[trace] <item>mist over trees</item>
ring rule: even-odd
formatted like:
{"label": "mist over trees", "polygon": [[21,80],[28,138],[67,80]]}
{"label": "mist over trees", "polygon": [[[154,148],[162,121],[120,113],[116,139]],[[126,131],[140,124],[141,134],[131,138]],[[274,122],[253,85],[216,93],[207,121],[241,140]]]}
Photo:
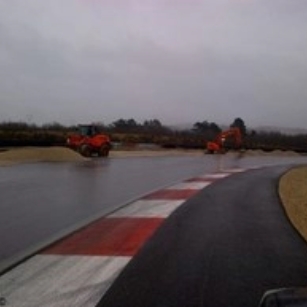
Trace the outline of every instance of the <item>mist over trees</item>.
{"label": "mist over trees", "polygon": [[247,131],[244,121],[240,118],[236,118],[232,124],[230,126],[231,128],[235,128],[235,127],[239,129],[241,132],[242,136],[246,136],[247,132]]}
{"label": "mist over trees", "polygon": [[[132,146],[134,144],[145,143],[156,144],[166,148],[193,148],[204,149],[208,141],[214,141],[218,134],[228,128],[222,129],[216,122],[210,122],[206,120],[195,122],[191,128],[181,129],[176,128],[165,125],[158,119],[150,119],[146,120],[141,123],[132,118],[125,119],[121,118],[107,125],[102,122],[95,123],[101,132],[109,135],[113,143],[120,143]],[[22,122],[2,122],[0,125],[0,147],[11,146],[42,146],[65,145],[67,136],[77,130],[77,126],[66,126],[56,122],[39,125]],[[253,129],[249,129],[242,118],[238,117],[229,124],[229,128],[234,127],[239,128],[242,134],[244,147],[247,149],[262,149],[267,151],[276,149],[287,150],[293,150],[301,152],[307,152],[307,134],[288,135],[277,131],[271,132],[257,131]]]}

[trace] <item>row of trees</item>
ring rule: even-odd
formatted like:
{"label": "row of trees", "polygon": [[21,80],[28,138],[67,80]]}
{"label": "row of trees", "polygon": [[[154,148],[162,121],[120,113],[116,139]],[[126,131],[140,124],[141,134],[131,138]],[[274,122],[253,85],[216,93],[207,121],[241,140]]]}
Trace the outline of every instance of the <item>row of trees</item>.
{"label": "row of trees", "polygon": [[[207,141],[213,141],[222,130],[229,129],[226,127],[221,128],[217,123],[207,121],[197,122],[189,129],[180,130],[163,125],[158,119],[150,119],[140,123],[133,119],[119,119],[108,125],[101,123],[96,123],[101,131],[110,135],[113,142],[119,142],[127,144],[142,143],[154,143],[166,147],[204,148]],[[41,125],[30,124],[22,122],[4,122],[0,124],[0,146],[22,146],[29,145],[33,146],[37,145],[41,146],[60,145],[64,145],[68,134],[76,130],[77,126],[67,126],[57,123],[52,123]],[[247,128],[244,121],[240,118],[236,118],[228,127],[238,127],[241,131],[243,138],[245,148],[272,150],[273,149],[292,149],[298,151],[307,151],[307,135],[288,135],[277,132],[258,132]]]}

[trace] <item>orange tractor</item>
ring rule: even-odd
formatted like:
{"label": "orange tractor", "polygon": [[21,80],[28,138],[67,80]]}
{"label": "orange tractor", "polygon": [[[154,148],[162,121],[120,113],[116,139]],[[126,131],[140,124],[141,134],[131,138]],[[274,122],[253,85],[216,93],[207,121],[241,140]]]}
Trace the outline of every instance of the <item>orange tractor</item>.
{"label": "orange tractor", "polygon": [[213,154],[214,153],[225,153],[227,149],[240,149],[242,145],[242,135],[240,129],[236,127],[233,127],[228,130],[224,131],[217,135],[216,139],[215,140],[211,142],[207,142],[207,153]]}
{"label": "orange tractor", "polygon": [[78,133],[70,135],[67,139],[67,143],[68,147],[77,151],[82,155],[86,157],[91,157],[89,156],[96,155],[101,157],[103,156],[105,157],[109,155],[109,152],[111,148],[111,144],[110,139],[107,135],[100,133],[96,125],[78,125]]}

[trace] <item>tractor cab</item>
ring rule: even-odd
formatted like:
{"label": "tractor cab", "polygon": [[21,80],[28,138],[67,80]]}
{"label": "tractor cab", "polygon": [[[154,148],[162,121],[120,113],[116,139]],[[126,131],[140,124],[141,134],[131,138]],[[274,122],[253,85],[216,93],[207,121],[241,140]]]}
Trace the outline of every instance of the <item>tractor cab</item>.
{"label": "tractor cab", "polygon": [[98,128],[96,126],[92,125],[79,125],[78,128],[79,134],[83,136],[90,136],[88,137],[98,134]]}

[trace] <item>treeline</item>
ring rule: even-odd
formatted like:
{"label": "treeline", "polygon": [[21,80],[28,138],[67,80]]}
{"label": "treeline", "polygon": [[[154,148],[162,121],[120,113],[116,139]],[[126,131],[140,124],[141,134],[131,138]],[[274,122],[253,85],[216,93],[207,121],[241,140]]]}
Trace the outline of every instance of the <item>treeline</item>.
{"label": "treeline", "polygon": [[[110,124],[106,125],[102,123],[94,123],[102,133],[108,134],[111,138],[112,142],[123,144],[126,146],[134,146],[135,144],[144,143],[156,144],[166,148],[195,148],[204,149],[208,141],[213,141],[220,132],[231,127],[238,127],[241,131],[243,138],[243,146],[247,149],[260,149],[268,151],[277,149],[284,150],[294,150],[300,152],[307,152],[307,134],[293,135],[289,135],[278,132],[260,132],[253,130],[247,128],[244,121],[240,118],[236,118],[228,127],[223,127],[223,129],[216,123],[207,121],[197,122],[189,129],[179,129],[167,126],[163,124],[157,119],[144,120],[141,124],[134,119],[119,119]],[[2,122],[0,125],[0,147],[15,146],[42,146],[65,145],[67,136],[72,133],[76,132],[78,126],[66,126],[59,123],[50,123],[42,125],[31,124],[23,122]]]}
{"label": "treeline", "polygon": [[281,150],[292,150],[298,152],[307,152],[307,134],[303,134],[291,135],[283,134],[279,132],[259,132],[253,131],[247,135],[244,141],[246,148],[251,149],[261,149],[265,151],[269,151],[278,149]]}
{"label": "treeline", "polygon": [[57,123],[41,125],[41,126],[34,124],[30,124],[23,122],[4,122],[0,124],[0,147],[19,146],[48,146],[61,145],[65,144],[67,134],[75,128],[73,127],[66,127],[62,125]]}

